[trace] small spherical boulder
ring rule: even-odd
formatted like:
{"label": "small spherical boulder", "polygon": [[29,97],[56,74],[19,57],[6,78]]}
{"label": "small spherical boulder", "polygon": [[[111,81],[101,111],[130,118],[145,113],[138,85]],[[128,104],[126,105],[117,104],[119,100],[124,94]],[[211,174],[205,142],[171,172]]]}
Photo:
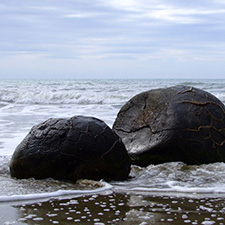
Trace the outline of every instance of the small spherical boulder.
{"label": "small spherical boulder", "polygon": [[200,164],[218,162],[225,162],[225,107],[223,103],[210,93],[197,88],[186,86],[173,86],[173,87],[157,89],[141,93],[135,96],[124,105],[118,114],[113,127],[114,131],[121,137],[128,151],[133,163],[142,166],[146,166],[150,164],[157,164],[174,161],[181,161],[188,164]]}
{"label": "small spherical boulder", "polygon": [[27,178],[32,177],[37,179],[50,178],[74,181],[78,179],[89,179],[98,180],[103,179],[107,181],[112,180],[123,180],[127,178],[130,171],[130,159],[126,149],[120,138],[102,121],[96,118],[90,117],[76,116],[68,119],[50,119],[38,125],[34,126],[24,140],[19,144],[14,153],[11,160],[10,167],[11,176],[18,178]]}

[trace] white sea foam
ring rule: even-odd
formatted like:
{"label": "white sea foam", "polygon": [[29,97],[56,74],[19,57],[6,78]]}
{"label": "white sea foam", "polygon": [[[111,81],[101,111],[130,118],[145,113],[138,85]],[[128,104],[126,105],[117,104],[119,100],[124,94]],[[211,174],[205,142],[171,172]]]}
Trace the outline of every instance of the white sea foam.
{"label": "white sea foam", "polygon": [[154,193],[167,193],[168,195],[171,193],[189,194],[195,194],[193,195],[200,194],[211,194],[211,198],[213,194],[225,194],[224,188],[225,186],[223,186],[212,188],[201,188],[193,187],[191,188],[178,186],[174,186],[170,188],[159,189],[161,188],[152,188],[140,187],[130,188],[129,191]]}
{"label": "white sea foam", "polygon": [[4,196],[0,196],[0,202],[5,202],[20,201],[29,200],[40,199],[44,199],[49,198],[66,196],[71,195],[87,195],[91,194],[104,192],[112,189],[112,186],[109,184],[105,182],[101,182],[101,183],[103,187],[98,188],[91,190],[59,190],[52,192],[40,193],[36,194],[32,193],[33,194],[16,195]]}
{"label": "white sea foam", "polygon": [[205,164],[197,166],[189,165],[179,162],[172,162],[156,165],[151,165],[146,168],[136,166],[132,166],[131,174],[129,174],[133,177],[131,180],[124,182],[113,182],[114,187],[122,191],[130,191],[152,193],[154,192],[167,194],[176,193],[201,194],[209,194],[213,195],[220,194],[225,195],[225,176],[224,172],[225,168],[225,163],[219,163]]}

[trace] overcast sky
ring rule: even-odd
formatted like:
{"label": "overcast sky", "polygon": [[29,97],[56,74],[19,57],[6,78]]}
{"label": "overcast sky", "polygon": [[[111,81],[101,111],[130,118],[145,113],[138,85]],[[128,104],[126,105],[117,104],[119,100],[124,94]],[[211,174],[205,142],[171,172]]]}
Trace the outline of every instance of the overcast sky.
{"label": "overcast sky", "polygon": [[133,78],[147,78],[151,79],[164,78],[225,78],[225,0],[0,0],[0,78]]}

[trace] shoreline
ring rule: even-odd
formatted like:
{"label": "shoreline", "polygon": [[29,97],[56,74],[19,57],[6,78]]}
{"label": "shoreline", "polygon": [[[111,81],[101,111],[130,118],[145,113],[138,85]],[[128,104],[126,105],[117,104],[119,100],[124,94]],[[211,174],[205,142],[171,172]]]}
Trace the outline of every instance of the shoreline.
{"label": "shoreline", "polygon": [[0,223],[4,225],[15,224],[36,224],[40,225],[55,224],[96,224],[122,224],[126,225],[139,224],[171,224],[175,225],[186,224],[224,224],[225,201],[225,197],[204,197],[200,195],[196,198],[181,196],[152,195],[152,193],[121,193],[110,191],[106,192],[74,196],[67,196],[29,201],[5,202],[0,203],[1,216],[0,217]]}

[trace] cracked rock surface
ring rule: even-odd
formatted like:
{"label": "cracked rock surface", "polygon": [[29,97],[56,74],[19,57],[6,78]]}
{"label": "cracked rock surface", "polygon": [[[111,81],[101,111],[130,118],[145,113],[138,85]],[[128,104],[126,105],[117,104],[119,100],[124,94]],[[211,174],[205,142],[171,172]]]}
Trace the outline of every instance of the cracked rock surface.
{"label": "cracked rock surface", "polygon": [[175,86],[167,88],[152,90],[138,94],[131,99],[123,106],[118,114],[113,127],[114,131],[121,137],[128,151],[133,163],[142,166],[146,166],[150,164],[156,164],[174,161],[181,161],[188,164],[198,164],[218,162],[225,162],[225,107],[221,101],[211,94],[203,90],[187,86]]}
{"label": "cracked rock surface", "polygon": [[90,117],[77,116],[67,119],[50,119],[33,127],[29,133],[17,147],[12,157],[10,165],[10,171],[12,176],[18,178],[26,178],[33,177],[39,179],[51,177],[57,179],[76,181],[78,179],[91,179],[98,180],[103,179],[107,181],[110,180],[123,180],[127,178],[130,171],[130,159],[126,149],[120,138],[102,121],[96,118]]}

